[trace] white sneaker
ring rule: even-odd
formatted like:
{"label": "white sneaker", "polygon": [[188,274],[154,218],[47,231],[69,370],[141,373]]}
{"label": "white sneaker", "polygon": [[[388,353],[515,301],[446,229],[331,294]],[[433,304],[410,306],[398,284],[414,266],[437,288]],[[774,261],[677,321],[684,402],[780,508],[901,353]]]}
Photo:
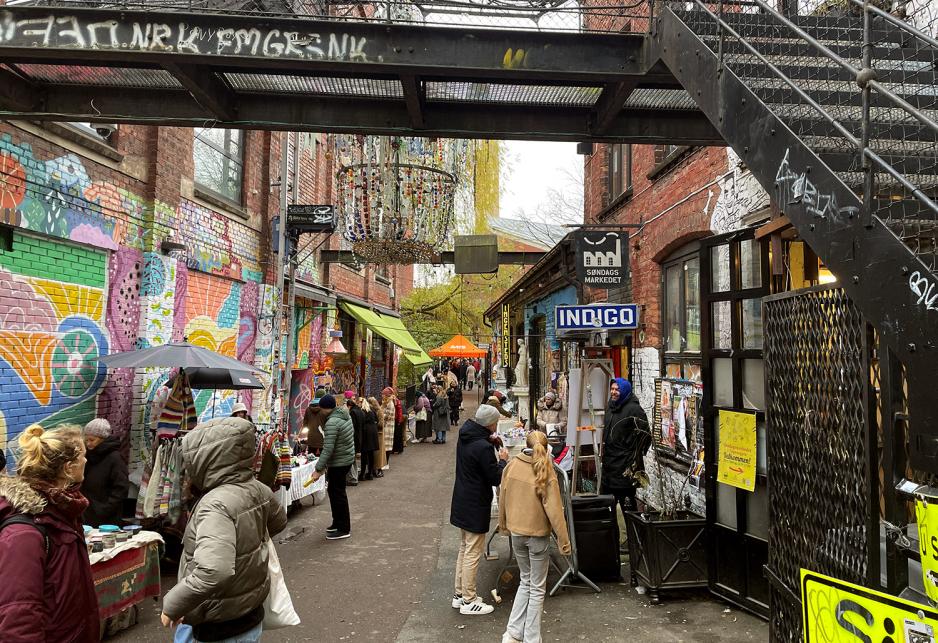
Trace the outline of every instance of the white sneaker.
{"label": "white sneaker", "polygon": [[510,633],[506,631],[503,635],[502,639],[502,643],[522,643],[522,641],[513,637]]}
{"label": "white sneaker", "polygon": [[454,609],[460,609],[463,604],[462,596],[454,593],[451,604]]}
{"label": "white sneaker", "polygon": [[494,611],[494,607],[491,605],[484,602],[481,597],[477,596],[472,602],[463,602],[463,604],[460,608],[460,614],[465,615],[484,615],[489,614]]}

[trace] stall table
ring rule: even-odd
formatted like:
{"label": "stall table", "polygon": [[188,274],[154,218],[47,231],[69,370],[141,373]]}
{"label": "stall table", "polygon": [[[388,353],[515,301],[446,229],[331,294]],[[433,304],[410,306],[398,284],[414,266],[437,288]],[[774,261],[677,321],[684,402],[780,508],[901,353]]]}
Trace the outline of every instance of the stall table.
{"label": "stall table", "polygon": [[323,475],[319,480],[307,487],[303,485],[313,476],[317,460],[312,460],[305,464],[292,468],[290,488],[281,487],[275,492],[275,496],[282,507],[287,508],[294,502],[308,496],[312,496],[314,504],[318,505],[324,501],[326,489],[326,479]]}
{"label": "stall table", "polygon": [[134,624],[135,606],[148,598],[158,599],[161,593],[160,576],[160,560],[163,538],[155,532],[141,531],[132,539],[105,551],[90,554],[91,570],[99,607],[99,617],[104,631],[112,632]]}

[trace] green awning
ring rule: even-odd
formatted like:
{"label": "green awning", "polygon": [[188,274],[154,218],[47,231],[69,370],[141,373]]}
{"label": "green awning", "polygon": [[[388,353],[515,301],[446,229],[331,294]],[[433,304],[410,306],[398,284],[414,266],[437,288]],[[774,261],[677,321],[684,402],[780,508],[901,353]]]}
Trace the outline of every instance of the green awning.
{"label": "green awning", "polygon": [[358,321],[378,335],[403,349],[408,360],[417,365],[431,363],[432,359],[422,349],[403,324],[399,318],[374,312],[370,309],[343,301],[339,303],[342,308]]}

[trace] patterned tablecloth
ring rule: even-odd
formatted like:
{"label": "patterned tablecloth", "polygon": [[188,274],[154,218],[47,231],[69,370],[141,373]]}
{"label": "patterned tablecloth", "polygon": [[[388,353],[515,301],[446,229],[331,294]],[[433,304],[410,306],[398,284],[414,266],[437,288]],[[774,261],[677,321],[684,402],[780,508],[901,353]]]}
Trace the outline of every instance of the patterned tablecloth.
{"label": "patterned tablecloth", "polygon": [[305,497],[316,494],[319,499],[317,502],[321,501],[326,489],[326,480],[324,475],[316,482],[305,488],[303,484],[311,478],[315,470],[316,459],[305,464],[299,466],[292,469],[291,483],[289,490],[281,487],[275,494],[275,496],[283,507],[287,507],[293,502]]}
{"label": "patterned tablecloth", "polygon": [[102,621],[119,613],[130,606],[140,603],[147,597],[160,597],[160,541],[140,541],[140,546],[126,548],[109,559],[101,560],[92,564],[92,574],[99,605],[99,614]]}

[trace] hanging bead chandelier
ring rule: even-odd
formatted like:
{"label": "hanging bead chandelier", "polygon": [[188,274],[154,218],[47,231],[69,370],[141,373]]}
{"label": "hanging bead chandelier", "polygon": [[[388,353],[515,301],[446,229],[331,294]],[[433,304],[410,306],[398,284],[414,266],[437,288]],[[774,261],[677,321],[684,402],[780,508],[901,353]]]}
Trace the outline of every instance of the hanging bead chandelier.
{"label": "hanging bead chandelier", "polygon": [[465,167],[467,146],[464,141],[414,138],[394,138],[354,135],[336,136],[337,183],[336,200],[343,223],[343,234],[357,258],[366,262],[379,264],[427,262],[442,249],[449,236],[454,217],[454,209],[459,170]]}

